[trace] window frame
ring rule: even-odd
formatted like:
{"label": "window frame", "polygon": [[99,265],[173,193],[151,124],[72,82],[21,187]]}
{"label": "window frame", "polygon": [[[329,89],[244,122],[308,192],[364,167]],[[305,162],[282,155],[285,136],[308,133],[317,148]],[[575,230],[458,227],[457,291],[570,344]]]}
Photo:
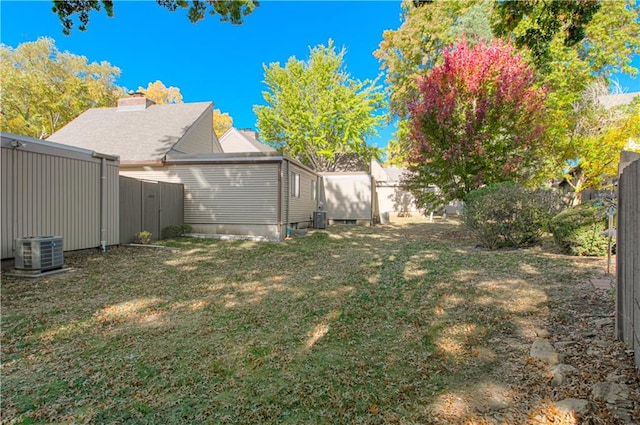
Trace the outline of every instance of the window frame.
{"label": "window frame", "polygon": [[300,198],[300,174],[293,171],[291,173],[290,192],[290,196],[293,198]]}

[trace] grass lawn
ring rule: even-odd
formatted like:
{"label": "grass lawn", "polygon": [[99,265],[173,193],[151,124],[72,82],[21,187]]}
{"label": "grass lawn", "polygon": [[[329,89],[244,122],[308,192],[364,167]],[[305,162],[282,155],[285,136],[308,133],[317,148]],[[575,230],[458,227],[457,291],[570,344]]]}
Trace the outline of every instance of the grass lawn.
{"label": "grass lawn", "polygon": [[[99,252],[68,253],[65,260],[73,271],[39,279],[2,278],[2,423],[103,423],[160,424],[183,423],[325,424],[532,423],[542,413],[553,418],[552,401],[586,391],[575,381],[570,388],[550,388],[547,370],[527,355],[539,327],[562,335],[564,327],[580,321],[580,306],[570,304],[584,292],[589,275],[602,270],[602,260],[570,258],[542,248],[493,252],[475,248],[475,241],[456,223],[409,223],[373,227],[334,227],[280,243],[186,239],[165,241],[178,251],[128,247]],[[612,305],[611,293],[597,300],[604,311]]]}

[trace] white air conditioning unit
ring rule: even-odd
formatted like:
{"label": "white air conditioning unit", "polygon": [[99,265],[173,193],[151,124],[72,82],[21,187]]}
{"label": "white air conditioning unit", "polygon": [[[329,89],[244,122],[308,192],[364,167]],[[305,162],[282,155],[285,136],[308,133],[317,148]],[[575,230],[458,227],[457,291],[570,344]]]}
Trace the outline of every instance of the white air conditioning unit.
{"label": "white air conditioning unit", "polygon": [[16,239],[15,263],[14,268],[20,270],[44,271],[63,267],[64,263],[63,252],[63,239],[59,236],[42,236],[38,237],[32,237]]}

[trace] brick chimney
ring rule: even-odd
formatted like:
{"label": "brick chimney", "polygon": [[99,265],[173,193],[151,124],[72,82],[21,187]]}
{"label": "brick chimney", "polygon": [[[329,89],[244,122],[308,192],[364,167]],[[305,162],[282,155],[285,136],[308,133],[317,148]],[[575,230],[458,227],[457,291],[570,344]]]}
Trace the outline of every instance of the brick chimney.
{"label": "brick chimney", "polygon": [[118,99],[117,107],[119,111],[138,111],[147,109],[150,106],[156,103],[149,99],[142,93],[136,92],[134,93],[130,93],[129,97]]}

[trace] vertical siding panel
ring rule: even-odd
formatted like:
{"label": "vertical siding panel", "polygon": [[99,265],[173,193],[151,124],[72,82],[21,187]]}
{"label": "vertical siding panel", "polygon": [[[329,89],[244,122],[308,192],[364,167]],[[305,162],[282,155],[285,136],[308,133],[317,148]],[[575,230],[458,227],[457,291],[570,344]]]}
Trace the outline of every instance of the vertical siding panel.
{"label": "vertical siding panel", "polygon": [[[52,207],[54,211],[52,226],[52,233],[55,235],[62,235],[62,223],[63,215],[61,211],[61,206],[64,201],[63,195],[64,191],[64,185],[63,172],[65,164],[63,158],[55,157],[54,187],[52,188],[53,198]],[[66,250],[66,243],[63,239],[63,243]]]}
{"label": "vertical siding panel", "polygon": [[[26,206],[27,216],[28,221],[27,226],[29,230],[29,236],[34,235],[35,227],[35,202],[34,198],[35,188],[35,180],[40,171],[37,168],[35,155],[31,153],[28,153],[28,164],[27,173],[28,185],[27,194],[28,194],[25,198],[27,202]],[[29,170],[34,170],[34,172],[29,172]]]}
{"label": "vertical siding panel", "polygon": [[95,220],[95,216],[100,214],[100,207],[99,203],[96,203],[96,195],[99,194],[99,189],[95,190],[96,177],[94,174],[93,169],[95,168],[94,164],[88,163],[83,163],[82,166],[82,172],[89,177],[80,182],[81,188],[81,193],[90,193],[86,202],[87,212],[86,217],[87,221],[85,225],[87,230],[82,235],[82,243],[91,243],[91,240],[98,247],[100,243],[100,224]]}
{"label": "vertical siding panel", "polygon": [[43,223],[43,216],[47,214],[46,202],[43,196],[43,189],[42,185],[46,179],[48,174],[47,163],[46,158],[41,155],[34,155],[37,163],[37,169],[38,171],[37,178],[34,182],[34,191],[35,195],[34,200],[34,219],[36,226],[36,234],[43,235],[44,226]]}
{"label": "vertical siding panel", "polygon": [[617,248],[616,262],[617,272],[616,320],[616,329],[617,337],[623,340],[634,352],[634,360],[636,367],[640,367],[640,261],[640,160],[636,160],[625,168],[619,179]]}
{"label": "vertical siding panel", "polygon": [[108,236],[107,240],[109,245],[114,245],[120,243],[119,238],[119,229],[120,225],[119,208],[120,203],[119,188],[119,182],[118,167],[110,165],[108,165],[107,181],[108,183],[107,206],[106,210],[108,215],[108,230],[107,232]]}
{"label": "vertical siding panel", "polygon": [[28,236],[24,234],[24,220],[25,222],[24,205],[25,200],[24,197],[25,189],[28,183],[26,177],[27,157],[22,151],[18,151],[19,170],[18,170],[20,177],[17,193],[18,193],[18,206],[16,212],[16,216],[18,231],[16,236],[19,237]]}
{"label": "vertical siding panel", "polygon": [[18,216],[18,220],[20,221],[20,237],[24,237],[29,236],[25,231],[30,221],[29,212],[28,198],[26,195],[30,189],[30,181],[27,170],[29,166],[30,156],[27,152],[21,156],[22,158],[21,174],[22,172],[22,183],[19,190],[20,196],[21,196],[20,209]]}
{"label": "vertical siding panel", "polygon": [[[100,244],[101,167],[100,160],[91,157],[89,152],[70,151],[49,146],[39,141],[26,142],[36,151],[7,148],[6,140],[3,134],[3,147],[0,155],[2,168],[0,177],[2,194],[0,237],[2,243],[1,252],[2,258],[13,258],[13,237],[58,235],[63,237],[65,251],[96,247]],[[107,160],[109,174],[107,184],[108,208],[108,226],[111,233],[108,242],[115,244],[119,243],[118,225],[119,223],[117,195],[118,164]]]}
{"label": "vertical siding panel", "polygon": [[47,156],[40,156],[40,160],[42,165],[41,176],[40,180],[38,183],[39,189],[40,211],[38,214],[38,219],[40,228],[38,233],[48,235],[49,225],[48,227],[50,206],[49,199],[49,185],[50,177],[52,174],[52,165],[51,167],[52,158]]}
{"label": "vertical siding panel", "polygon": [[13,223],[13,196],[14,198],[13,188],[15,179],[13,170],[14,151],[7,149],[2,149],[0,153],[0,171],[1,175],[0,200],[0,215],[2,224],[0,229],[1,233],[0,238],[2,239],[1,244],[2,249],[0,254],[1,258],[6,258],[13,255],[12,248],[13,240],[13,235],[11,223]]}

